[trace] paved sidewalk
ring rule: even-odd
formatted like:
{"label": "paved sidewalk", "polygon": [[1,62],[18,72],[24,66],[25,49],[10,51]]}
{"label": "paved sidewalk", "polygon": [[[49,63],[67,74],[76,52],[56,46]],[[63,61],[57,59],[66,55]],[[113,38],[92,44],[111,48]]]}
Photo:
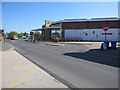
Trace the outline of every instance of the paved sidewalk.
{"label": "paved sidewalk", "polygon": [[[106,50],[102,50],[100,49],[101,47],[102,42],[94,42],[94,44],[90,45],[86,45],[89,49],[90,50],[94,51],[94,52],[102,54],[111,55],[118,56],[119,55],[120,57],[119,48],[120,50],[120,46],[118,46],[118,42],[116,47],[118,48],[115,50],[110,49]],[[109,46],[110,48],[111,46],[111,42]]]}
{"label": "paved sidewalk", "polygon": [[[109,55],[120,56],[120,45],[118,42],[117,44],[116,48],[117,46],[117,50],[107,49],[109,50],[103,50],[99,49],[101,48],[101,44],[104,42],[58,42],[61,44],[70,44],[83,45],[88,46],[86,47],[90,48],[85,51],[92,51],[96,53]],[[109,43],[110,48],[111,47],[111,43]]]}
{"label": "paved sidewalk", "polygon": [[[0,89],[2,89],[2,74],[0,74]],[[2,53],[0,53],[0,63],[2,63]],[[2,44],[0,40],[0,52],[2,49]],[[0,73],[2,70],[2,65],[0,65]]]}
{"label": "paved sidewalk", "polygon": [[43,44],[53,46],[64,46],[64,44],[60,44],[56,42],[46,42]]}
{"label": "paved sidewalk", "polygon": [[5,42],[5,43],[1,41],[0,40],[0,44],[1,46],[0,51],[4,51],[8,50],[12,48],[12,46],[8,44]]}
{"label": "paved sidewalk", "polygon": [[0,61],[0,68],[2,65],[2,73],[0,70],[0,74],[2,75],[2,88],[69,88],[57,80],[55,78],[51,76],[43,70],[34,64],[18,53],[12,49],[9,50],[4,51],[0,51],[0,56],[2,53],[2,64]]}
{"label": "paved sidewalk", "polygon": [[100,49],[101,48],[101,44],[104,42],[91,42],[91,45],[84,45],[86,46],[90,49]]}

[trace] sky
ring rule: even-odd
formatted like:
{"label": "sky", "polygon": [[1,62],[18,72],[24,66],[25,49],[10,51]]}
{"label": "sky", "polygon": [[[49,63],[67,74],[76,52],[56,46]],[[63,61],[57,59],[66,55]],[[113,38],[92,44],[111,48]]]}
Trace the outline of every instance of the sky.
{"label": "sky", "polygon": [[[30,30],[34,29],[41,28],[42,25],[45,24],[45,20],[49,20],[56,21],[66,19],[74,19],[87,18],[112,17],[118,17],[118,3],[116,2],[2,2],[2,27],[5,31],[6,32],[15,31],[19,33],[22,32],[30,32]],[[30,24],[30,28],[29,30],[29,26]]]}

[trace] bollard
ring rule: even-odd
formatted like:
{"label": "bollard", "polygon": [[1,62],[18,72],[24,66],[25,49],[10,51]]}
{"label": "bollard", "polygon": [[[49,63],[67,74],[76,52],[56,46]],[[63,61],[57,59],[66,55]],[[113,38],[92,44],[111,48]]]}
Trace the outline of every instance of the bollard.
{"label": "bollard", "polygon": [[109,47],[109,42],[106,42],[107,46],[108,49]]}
{"label": "bollard", "polygon": [[112,50],[116,50],[116,42],[111,42],[111,44]]}
{"label": "bollard", "polygon": [[103,44],[103,50],[107,50],[107,43],[105,41]]}

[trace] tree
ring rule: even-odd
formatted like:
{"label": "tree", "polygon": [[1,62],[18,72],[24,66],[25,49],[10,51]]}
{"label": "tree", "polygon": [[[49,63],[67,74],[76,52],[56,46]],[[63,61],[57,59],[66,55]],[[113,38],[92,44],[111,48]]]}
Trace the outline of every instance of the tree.
{"label": "tree", "polygon": [[24,32],[23,34],[22,32],[18,34],[18,38],[22,38],[23,35],[24,37]]}
{"label": "tree", "polygon": [[24,35],[25,36],[27,36],[29,34],[25,32]]}
{"label": "tree", "polygon": [[34,32],[33,36],[37,38],[38,40],[41,36],[41,33],[36,31],[37,32]]}
{"label": "tree", "polygon": [[6,38],[9,39],[9,33],[7,31],[6,36]]}
{"label": "tree", "polygon": [[18,36],[18,33],[14,31],[12,31],[8,34],[10,38],[10,36]]}

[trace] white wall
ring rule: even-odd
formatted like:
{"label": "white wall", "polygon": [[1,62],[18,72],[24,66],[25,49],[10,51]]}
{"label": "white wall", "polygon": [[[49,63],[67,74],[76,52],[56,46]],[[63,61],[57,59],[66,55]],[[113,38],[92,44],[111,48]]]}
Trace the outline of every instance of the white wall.
{"label": "white wall", "polygon": [[80,35],[80,31],[82,30],[65,30],[65,39],[81,39]]}
{"label": "white wall", "polygon": [[[95,41],[105,41],[105,35],[102,35],[102,33],[105,33],[105,31],[102,30],[104,29],[66,29],[65,32],[65,39],[69,39],[73,40],[74,39],[83,40],[87,40],[92,41],[90,40]],[[118,41],[118,37],[120,37],[120,34],[118,34],[118,29],[108,29],[110,30],[106,31],[106,33],[112,33],[112,35],[106,35],[107,42],[108,41]],[[93,31],[95,31],[95,34],[93,34]],[[86,34],[87,32],[87,36]]]}

